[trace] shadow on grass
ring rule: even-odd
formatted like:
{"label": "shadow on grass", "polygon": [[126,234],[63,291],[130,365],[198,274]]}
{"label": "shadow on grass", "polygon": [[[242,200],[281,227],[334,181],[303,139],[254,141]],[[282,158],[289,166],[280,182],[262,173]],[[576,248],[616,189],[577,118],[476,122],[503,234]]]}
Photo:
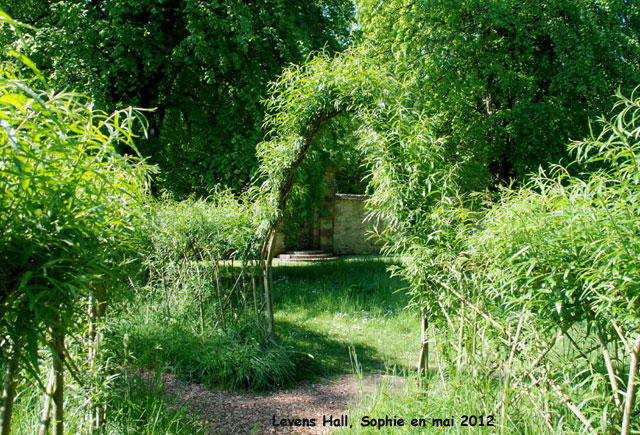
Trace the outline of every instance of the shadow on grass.
{"label": "shadow on grass", "polygon": [[276,309],[283,307],[299,307],[304,309],[312,316],[321,312],[376,313],[402,309],[409,303],[409,296],[402,290],[407,284],[398,278],[391,278],[388,269],[394,263],[383,257],[374,257],[362,258],[344,257],[338,260],[323,262],[291,264],[281,264],[273,268],[274,298],[274,305]]}
{"label": "shadow on grass", "polygon": [[[386,370],[385,361],[393,360],[378,339],[383,335],[387,343],[397,340],[392,328],[387,330],[365,324],[361,319],[391,319],[406,305],[408,297],[395,291],[402,287],[402,281],[390,278],[386,269],[392,263],[380,258],[344,259],[320,264],[284,265],[274,268],[277,343],[263,339],[261,333],[250,323],[231,327],[225,332],[205,324],[205,334],[198,334],[193,326],[197,321],[195,309],[184,316],[167,319],[165,313],[150,302],[135,306],[131,312],[125,311],[111,323],[111,350],[117,360],[129,362],[136,366],[174,373],[186,380],[224,388],[262,391],[294,385],[300,381],[351,373],[354,369],[369,372]],[[335,337],[326,331],[339,325],[335,322],[338,317],[345,319],[344,327]],[[350,335],[351,319],[359,322],[360,334],[356,340],[356,330]],[[318,319],[314,324],[305,322],[304,317]],[[323,314],[340,312],[337,318]],[[303,312],[303,318],[294,314]]]}
{"label": "shadow on grass", "polygon": [[[389,354],[389,349],[384,348],[387,342],[401,340],[398,315],[409,302],[409,296],[402,290],[407,284],[398,278],[391,278],[388,269],[394,263],[387,258],[376,256],[366,257],[344,257],[338,260],[324,262],[280,264],[273,270],[275,307],[277,316],[276,327],[278,335],[289,345],[298,350],[309,354],[319,361],[325,375],[337,375],[354,370],[350,347],[356,357],[361,369],[365,372],[378,371],[393,368],[400,372],[414,370]],[[339,340],[324,332],[342,326]],[[386,323],[363,323],[385,319]],[[340,324],[335,323],[337,318],[341,319]],[[383,324],[393,326],[385,329]]]}
{"label": "shadow on grass", "polygon": [[[305,378],[312,379],[317,376],[330,377],[351,373],[355,370],[354,363],[360,364],[362,372],[382,371],[386,368],[383,359],[374,347],[361,344],[354,344],[333,339],[327,335],[285,320],[278,320],[277,325],[278,329],[277,340],[290,347],[297,353],[312,356],[314,362],[308,366],[315,372],[305,374]],[[356,361],[352,360],[355,354]]]}

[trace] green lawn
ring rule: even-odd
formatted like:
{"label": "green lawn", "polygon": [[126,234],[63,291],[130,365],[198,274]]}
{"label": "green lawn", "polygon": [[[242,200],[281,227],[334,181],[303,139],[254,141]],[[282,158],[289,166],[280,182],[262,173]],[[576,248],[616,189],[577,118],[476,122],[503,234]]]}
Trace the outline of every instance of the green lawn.
{"label": "green lawn", "polygon": [[372,256],[368,257],[347,257],[332,261],[317,263],[276,263],[273,273],[276,332],[279,337],[299,350],[311,354],[327,374],[340,373],[351,370],[349,347],[353,348],[364,371],[392,369],[401,371],[414,366],[419,348],[419,317],[415,310],[405,308],[409,301],[403,281],[397,278],[391,278],[387,268],[392,264],[390,260],[382,257]]}

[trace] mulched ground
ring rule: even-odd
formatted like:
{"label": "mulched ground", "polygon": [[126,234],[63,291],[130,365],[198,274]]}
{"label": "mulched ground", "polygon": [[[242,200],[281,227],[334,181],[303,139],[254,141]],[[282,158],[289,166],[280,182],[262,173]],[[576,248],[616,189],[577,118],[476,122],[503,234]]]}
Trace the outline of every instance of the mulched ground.
{"label": "mulched ground", "polygon": [[[346,414],[348,403],[359,398],[363,394],[372,393],[385,377],[381,375],[370,375],[361,380],[351,375],[346,375],[337,379],[315,384],[304,384],[292,389],[268,393],[233,392],[222,390],[211,390],[201,384],[190,384],[170,375],[163,375],[160,380],[165,386],[165,392],[174,400],[174,406],[184,406],[200,416],[202,425],[209,434],[221,435],[260,434],[327,434],[336,428],[329,425],[323,426],[323,419],[332,416],[335,420]],[[291,419],[293,424],[295,418],[311,420],[315,419],[315,427],[291,427],[288,423],[285,427],[280,424],[282,419]],[[392,384],[398,384],[398,379],[392,380]],[[355,426],[356,421],[347,421]]]}

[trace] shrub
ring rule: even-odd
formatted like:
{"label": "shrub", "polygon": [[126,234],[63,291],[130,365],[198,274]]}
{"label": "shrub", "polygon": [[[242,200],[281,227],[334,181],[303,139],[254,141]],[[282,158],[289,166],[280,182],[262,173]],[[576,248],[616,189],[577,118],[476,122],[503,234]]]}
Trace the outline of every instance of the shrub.
{"label": "shrub", "polygon": [[[640,190],[637,185],[640,178],[640,98],[635,94],[629,99],[622,97],[616,105],[617,115],[611,120],[601,119],[602,133],[585,141],[572,143],[571,148],[578,161],[599,170],[579,177],[572,176],[563,167],[556,167],[550,177],[541,172],[520,190],[507,193],[502,203],[492,208],[482,220],[483,230],[471,236],[467,244],[476,266],[470,270],[484,281],[483,286],[493,304],[509,311],[512,320],[516,314],[529,320],[522,328],[520,343],[513,336],[509,338],[513,347],[524,353],[538,347],[541,341],[553,346],[561,335],[570,342],[571,358],[564,358],[562,370],[553,364],[538,373],[547,381],[559,385],[567,382],[578,383],[585,390],[572,392],[579,406],[572,410],[588,427],[592,421],[602,421],[604,429],[622,428],[623,433],[628,433],[635,399],[637,365],[640,354],[640,337],[636,334],[640,323],[640,254]],[[592,353],[596,349],[602,354],[600,360]]]}
{"label": "shrub", "polygon": [[[56,93],[50,90],[31,61],[11,48],[3,47],[4,55],[11,59],[0,64],[0,206],[0,306],[1,355],[8,361],[5,388],[3,392],[2,434],[10,430],[11,410],[20,363],[38,377],[38,350],[43,344],[52,348],[56,385],[53,393],[58,433],[62,433],[63,380],[66,334],[75,331],[85,318],[88,300],[106,303],[119,286],[113,284],[124,269],[131,246],[129,235],[144,207],[148,168],[138,159],[117,154],[115,147],[121,140],[132,145],[131,126],[139,115],[130,109],[108,115],[95,110],[88,98],[72,93]],[[0,12],[0,25],[8,23],[14,31],[20,26]]]}

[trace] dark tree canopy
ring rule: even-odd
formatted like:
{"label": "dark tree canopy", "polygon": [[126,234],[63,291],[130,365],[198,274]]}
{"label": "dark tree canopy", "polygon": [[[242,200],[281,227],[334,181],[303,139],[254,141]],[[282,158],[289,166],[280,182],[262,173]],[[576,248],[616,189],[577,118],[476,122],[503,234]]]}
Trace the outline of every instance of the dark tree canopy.
{"label": "dark tree canopy", "polygon": [[362,38],[373,45],[382,62],[393,64],[398,77],[413,81],[417,108],[441,119],[439,136],[446,137],[451,160],[469,167],[469,187],[477,187],[491,181],[501,183],[511,178],[521,179],[528,172],[566,157],[566,144],[569,139],[579,140],[589,133],[588,122],[609,110],[615,100],[614,95],[619,88],[628,94],[640,81],[640,9],[637,2],[621,0],[551,0],[542,2],[538,0],[361,0],[358,7]]}
{"label": "dark tree canopy", "polygon": [[274,0],[239,1],[235,0],[146,0],[124,1],[67,0],[53,4],[43,0],[13,3],[8,9],[9,14],[39,29],[31,42],[34,59],[59,87],[71,87],[91,93],[98,105],[108,110],[129,105],[157,109],[148,115],[150,139],[139,145],[140,151],[162,167],[159,182],[162,187],[178,195],[193,193],[207,195],[216,183],[239,189],[246,186],[256,165],[255,145],[263,139],[262,125],[263,111],[261,100],[266,97],[268,84],[289,64],[302,62],[315,50],[333,52],[341,49],[349,43],[349,26],[355,10],[350,0],[314,0],[310,1]]}
{"label": "dark tree canopy", "polygon": [[[349,45],[354,6],[350,0],[272,1],[155,0],[63,1],[51,6],[47,0],[30,0],[12,4],[8,12],[40,29],[29,42],[35,60],[59,87],[75,87],[92,94],[100,106],[108,110],[130,104],[158,109],[149,115],[150,139],[139,144],[142,153],[160,166],[159,185],[179,196],[192,193],[206,196],[217,183],[239,189],[247,186],[256,167],[255,145],[264,139],[262,101],[268,93],[268,86],[290,63],[301,63],[317,50],[333,53]],[[567,158],[566,141],[586,136],[589,120],[609,111],[618,88],[627,93],[640,82],[640,12],[637,3],[623,0],[521,0],[357,0],[357,43],[371,47],[367,52],[412,90],[413,110],[438,119],[434,135],[446,138],[447,158],[464,169],[467,188],[475,189],[519,179],[543,165]]]}

